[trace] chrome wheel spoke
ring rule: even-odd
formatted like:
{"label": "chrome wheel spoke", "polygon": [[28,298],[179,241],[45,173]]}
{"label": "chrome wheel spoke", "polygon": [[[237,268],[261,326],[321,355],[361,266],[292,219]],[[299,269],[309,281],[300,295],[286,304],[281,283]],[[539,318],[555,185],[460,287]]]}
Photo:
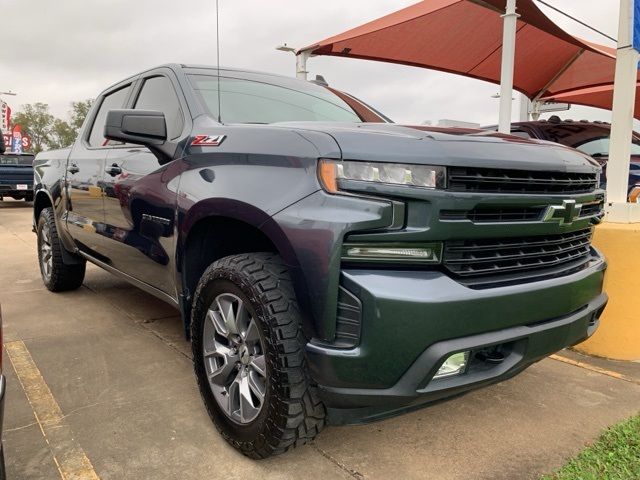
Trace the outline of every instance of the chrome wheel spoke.
{"label": "chrome wheel spoke", "polygon": [[246,330],[246,333],[244,337],[245,341],[255,343],[260,341],[260,336],[257,324],[256,324],[255,320],[251,319]]}
{"label": "chrome wheel spoke", "polygon": [[257,355],[252,358],[250,364],[250,368],[257,373],[262,377],[266,377],[266,361],[264,355]]}
{"label": "chrome wheel spoke", "polygon": [[241,377],[239,384],[240,408],[240,417],[243,422],[247,422],[254,418],[259,412],[260,403],[256,406],[254,404],[254,400],[251,393],[251,388],[249,382],[249,378],[245,373]]}
{"label": "chrome wheel spoke", "polygon": [[[226,332],[229,334],[239,334],[237,327],[236,322],[236,314],[234,310],[234,301],[226,296],[220,295],[216,300],[218,311],[221,316],[224,323]],[[241,302],[240,300],[237,301]]]}
{"label": "chrome wheel spoke", "polygon": [[228,338],[229,332],[226,327],[224,319],[219,311],[209,309],[207,313],[207,317],[209,321],[210,321],[214,328],[216,333],[223,337]]}
{"label": "chrome wheel spoke", "polygon": [[257,398],[261,406],[262,402],[263,404],[266,387],[265,389],[265,379],[256,372],[251,370],[247,376],[249,388]]}

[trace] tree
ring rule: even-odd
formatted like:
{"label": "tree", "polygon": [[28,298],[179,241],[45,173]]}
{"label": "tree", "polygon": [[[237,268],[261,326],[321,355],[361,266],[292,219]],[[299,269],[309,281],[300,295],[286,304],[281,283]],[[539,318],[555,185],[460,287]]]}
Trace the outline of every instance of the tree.
{"label": "tree", "polygon": [[72,145],[91,107],[93,100],[88,99],[81,101],[71,102],[71,109],[69,113],[69,122],[56,118],[50,113],[48,104],[38,102],[38,103],[22,105],[21,110],[13,115],[12,124],[21,126],[23,132],[31,137],[31,152],[38,153],[47,148],[62,148]]}
{"label": "tree", "polygon": [[69,113],[70,117],[69,125],[77,135],[93,103],[93,99],[88,99],[83,101],[71,102],[72,109]]}
{"label": "tree", "polygon": [[15,125],[20,125],[24,133],[30,136],[32,144],[31,149],[33,153],[40,153],[45,147],[49,146],[50,137],[54,121],[54,116],[50,113],[48,104],[38,102],[33,104],[27,104],[22,106],[22,110],[13,115],[12,122]]}
{"label": "tree", "polygon": [[68,122],[56,118],[53,122],[47,144],[48,148],[63,148],[72,145],[76,137],[76,132]]}

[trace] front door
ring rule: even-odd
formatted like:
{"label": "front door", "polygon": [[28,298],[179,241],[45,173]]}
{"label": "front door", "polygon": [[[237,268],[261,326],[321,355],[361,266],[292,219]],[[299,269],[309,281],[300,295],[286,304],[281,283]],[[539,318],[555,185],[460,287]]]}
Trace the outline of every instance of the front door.
{"label": "front door", "polygon": [[68,195],[67,206],[67,227],[79,249],[93,256],[99,255],[103,241],[105,227],[104,220],[104,204],[103,200],[104,188],[103,182],[106,157],[111,147],[110,143],[103,136],[104,125],[107,111],[113,109],[122,108],[128,98],[131,88],[130,84],[118,88],[100,97],[98,103],[90,121],[92,125],[88,132],[74,144],[67,163],[66,182]]}
{"label": "front door", "polygon": [[[104,199],[106,232],[104,253],[113,267],[170,295],[175,295],[173,253],[176,190],[173,186],[178,176],[172,163],[161,166],[153,153],[145,147],[131,146],[127,148],[112,149],[107,157],[104,181],[105,191]],[[166,120],[168,141],[177,143],[183,135],[185,124],[181,103],[171,80],[168,76],[156,73],[144,78],[133,108],[163,112]]]}

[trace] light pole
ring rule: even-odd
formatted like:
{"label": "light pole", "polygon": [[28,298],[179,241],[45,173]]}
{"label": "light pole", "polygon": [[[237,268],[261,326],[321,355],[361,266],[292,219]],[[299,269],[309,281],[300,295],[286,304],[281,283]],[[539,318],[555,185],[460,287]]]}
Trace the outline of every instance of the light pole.
{"label": "light pole", "polygon": [[285,44],[277,46],[275,50],[294,53],[296,56],[296,78],[303,80],[307,80],[307,76],[308,72],[306,68],[306,62],[310,55],[310,52],[306,51],[301,52],[297,53],[297,49],[289,46],[285,43]]}

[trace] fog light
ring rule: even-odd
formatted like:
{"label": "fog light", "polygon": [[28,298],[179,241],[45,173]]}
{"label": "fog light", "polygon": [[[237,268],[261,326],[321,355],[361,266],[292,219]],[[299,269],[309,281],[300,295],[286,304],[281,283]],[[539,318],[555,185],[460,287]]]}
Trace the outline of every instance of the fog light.
{"label": "fog light", "polygon": [[469,355],[469,351],[464,351],[452,355],[447,358],[439,369],[436,374],[433,378],[442,378],[461,374],[465,371],[468,361]]}

